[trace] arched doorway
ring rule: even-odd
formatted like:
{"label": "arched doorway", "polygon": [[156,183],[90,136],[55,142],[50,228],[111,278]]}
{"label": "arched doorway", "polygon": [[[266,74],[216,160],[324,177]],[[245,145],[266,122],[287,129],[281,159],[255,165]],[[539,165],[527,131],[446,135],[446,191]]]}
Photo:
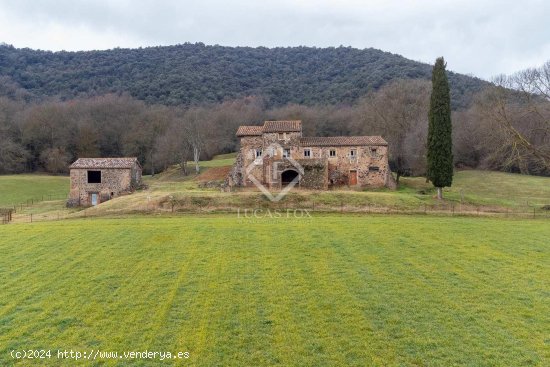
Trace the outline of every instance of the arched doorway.
{"label": "arched doorway", "polygon": [[288,185],[289,184],[295,179],[298,177],[299,177],[299,173],[297,171],[293,170],[287,170],[281,173],[281,183],[283,187]]}

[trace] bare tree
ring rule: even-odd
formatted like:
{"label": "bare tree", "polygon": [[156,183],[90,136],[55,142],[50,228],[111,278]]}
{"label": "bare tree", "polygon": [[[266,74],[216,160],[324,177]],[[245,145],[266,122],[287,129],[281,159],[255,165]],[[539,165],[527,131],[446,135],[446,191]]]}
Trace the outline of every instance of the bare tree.
{"label": "bare tree", "polygon": [[174,119],[164,134],[157,141],[157,146],[156,148],[158,160],[164,167],[166,169],[168,165],[175,164],[179,164],[183,175],[188,175],[188,162],[191,158],[191,146],[188,137],[184,117],[183,119],[184,112],[179,111],[179,114]]}
{"label": "bare tree", "polygon": [[183,118],[183,129],[185,136],[184,138],[191,150],[196,174],[200,174],[200,167],[199,163],[202,151],[205,145],[207,124],[207,111],[203,108],[193,107],[186,112]]}
{"label": "bare tree", "polygon": [[44,167],[48,172],[53,173],[65,173],[68,171],[69,157],[66,153],[63,148],[51,148],[43,151],[40,157]]}
{"label": "bare tree", "polygon": [[425,144],[427,129],[427,114],[431,87],[429,81],[419,80],[399,80],[390,83],[376,92],[370,94],[366,99],[361,102],[360,107],[364,125],[368,131],[361,131],[361,133],[373,134],[375,132],[381,134],[388,140],[390,147],[390,158],[397,175],[397,184],[401,175],[408,173],[413,169],[420,173],[425,169]]}
{"label": "bare tree", "polygon": [[486,91],[483,108],[486,117],[496,122],[507,143],[510,153],[509,160],[517,162],[522,167],[528,167],[535,159],[540,169],[550,169],[550,60],[541,67],[528,69],[509,76],[500,76],[493,79],[496,86]]}
{"label": "bare tree", "polygon": [[20,144],[14,143],[11,139],[0,136],[0,140],[3,142],[0,145],[0,173],[17,173],[25,171],[25,164],[29,156],[28,152]]}

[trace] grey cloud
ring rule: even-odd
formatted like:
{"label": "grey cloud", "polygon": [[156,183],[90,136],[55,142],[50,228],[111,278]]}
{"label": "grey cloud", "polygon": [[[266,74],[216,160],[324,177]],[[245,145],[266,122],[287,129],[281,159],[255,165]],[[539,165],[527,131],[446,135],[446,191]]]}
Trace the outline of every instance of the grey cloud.
{"label": "grey cloud", "polygon": [[95,1],[53,0],[36,1],[20,0],[16,2],[0,0],[0,14],[8,24],[0,25],[0,32],[10,35],[10,24],[24,26],[28,29],[56,27],[77,33],[82,28],[89,30],[87,37],[77,44],[63,44],[63,40],[31,39],[12,34],[13,39],[0,39],[19,47],[32,47],[46,49],[90,49],[102,44],[102,48],[160,45],[200,41],[207,44],[263,46],[290,46],[303,45],[323,47],[345,45],[362,48],[373,47],[400,54],[408,58],[432,63],[436,56],[445,55],[450,69],[487,78],[500,73],[510,73],[523,68],[540,64],[550,58],[550,28],[545,24],[550,16],[550,3],[538,0],[512,1],[444,1],[408,1],[308,0],[252,1],[248,0],[158,1],[99,0]]}

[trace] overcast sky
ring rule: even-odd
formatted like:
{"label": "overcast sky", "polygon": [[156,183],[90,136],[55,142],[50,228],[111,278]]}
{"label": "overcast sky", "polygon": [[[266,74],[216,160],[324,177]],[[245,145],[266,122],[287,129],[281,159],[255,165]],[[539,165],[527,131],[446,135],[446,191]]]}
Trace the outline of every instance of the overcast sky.
{"label": "overcast sky", "polygon": [[296,46],[300,45],[324,47],[341,45],[362,48],[372,47],[399,54],[411,59],[431,63],[439,56],[445,56],[450,70],[471,74],[487,79],[501,73],[511,73],[530,66],[537,66],[550,59],[550,1],[546,0],[476,0],[427,0],[423,1],[369,0],[193,0],[145,0],[141,1],[119,0],[0,0],[0,41],[19,47],[50,50],[84,50],[163,45],[191,42],[232,46]]}

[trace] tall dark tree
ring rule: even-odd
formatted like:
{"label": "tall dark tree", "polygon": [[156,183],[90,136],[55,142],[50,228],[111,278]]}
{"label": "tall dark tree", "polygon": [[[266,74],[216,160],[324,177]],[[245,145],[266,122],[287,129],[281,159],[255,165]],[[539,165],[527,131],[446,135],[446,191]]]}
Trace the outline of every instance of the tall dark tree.
{"label": "tall dark tree", "polygon": [[446,64],[442,56],[437,59],[432,72],[432,90],[430,102],[429,117],[428,139],[427,144],[427,177],[437,189],[438,199],[442,199],[442,188],[452,186],[453,170],[452,137],[451,110],[450,103],[450,90],[445,68]]}

